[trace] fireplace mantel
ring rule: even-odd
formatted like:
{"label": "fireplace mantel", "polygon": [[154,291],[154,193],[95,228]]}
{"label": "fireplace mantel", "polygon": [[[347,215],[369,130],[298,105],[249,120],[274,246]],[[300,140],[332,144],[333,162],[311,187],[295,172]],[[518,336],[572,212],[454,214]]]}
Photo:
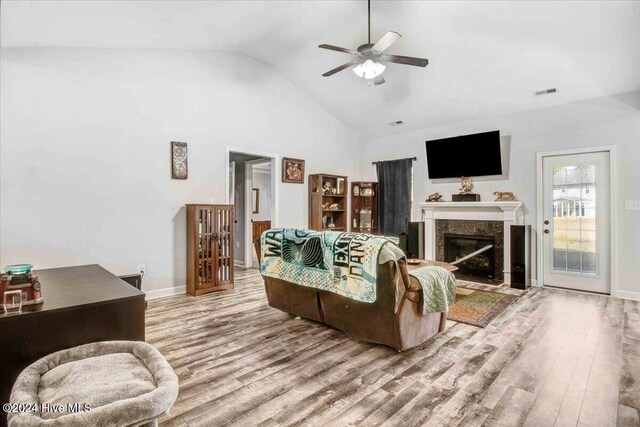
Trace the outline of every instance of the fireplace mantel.
{"label": "fireplace mantel", "polygon": [[523,201],[492,201],[490,202],[426,202],[418,204],[422,209],[425,226],[425,259],[435,259],[436,249],[435,236],[436,232],[435,223],[436,219],[478,220],[489,221],[502,221],[504,225],[504,282],[510,285],[510,248],[508,242],[510,242],[510,226],[524,224],[524,218]]}
{"label": "fireplace mantel", "polygon": [[447,219],[454,219],[516,221],[523,221],[523,201],[493,201],[491,202],[425,202],[419,204],[425,213],[425,218],[433,217]]}

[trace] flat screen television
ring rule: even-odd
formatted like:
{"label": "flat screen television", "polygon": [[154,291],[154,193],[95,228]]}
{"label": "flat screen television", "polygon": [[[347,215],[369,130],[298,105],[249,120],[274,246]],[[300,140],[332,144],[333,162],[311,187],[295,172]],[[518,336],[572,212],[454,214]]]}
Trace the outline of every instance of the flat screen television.
{"label": "flat screen television", "polygon": [[502,168],[500,138],[500,131],[494,131],[427,141],[426,142],[428,173],[430,179],[469,177],[496,175],[502,175]]}

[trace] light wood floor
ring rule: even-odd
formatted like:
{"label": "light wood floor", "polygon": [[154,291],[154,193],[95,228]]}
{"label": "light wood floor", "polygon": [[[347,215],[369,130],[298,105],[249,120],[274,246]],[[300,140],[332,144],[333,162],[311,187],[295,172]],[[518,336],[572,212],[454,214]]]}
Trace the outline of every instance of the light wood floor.
{"label": "light wood floor", "polygon": [[340,332],[310,321],[297,319],[268,306],[260,276],[255,270],[237,271],[235,291],[197,297],[179,296],[150,301],[147,313],[147,340],[164,354],[180,378],[180,395],[169,416],[162,419],[162,426],[283,425],[447,426],[452,425],[529,426],[640,426],[640,303],[581,293],[537,288],[528,292],[484,329],[452,322],[445,331],[418,348],[400,353],[388,348],[353,340]]}

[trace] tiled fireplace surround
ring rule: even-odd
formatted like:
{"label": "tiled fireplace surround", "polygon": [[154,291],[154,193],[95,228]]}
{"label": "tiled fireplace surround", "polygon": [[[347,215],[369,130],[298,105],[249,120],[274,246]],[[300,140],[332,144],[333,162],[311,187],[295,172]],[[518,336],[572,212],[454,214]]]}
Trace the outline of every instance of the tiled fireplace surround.
{"label": "tiled fireplace surround", "polygon": [[445,261],[445,234],[454,234],[470,236],[486,236],[495,238],[495,279],[501,281],[504,277],[503,271],[504,261],[504,231],[502,221],[472,220],[462,220],[436,219],[436,254],[435,259],[441,261]]}
{"label": "tiled fireplace surround", "polygon": [[[517,201],[511,201],[507,202],[440,202],[420,203],[425,224],[425,259],[444,259],[444,233],[465,234],[483,236],[494,236],[496,240],[496,279],[502,272],[505,284],[511,284],[510,265],[510,226],[524,224],[523,202]],[[502,229],[502,234],[497,230]]]}

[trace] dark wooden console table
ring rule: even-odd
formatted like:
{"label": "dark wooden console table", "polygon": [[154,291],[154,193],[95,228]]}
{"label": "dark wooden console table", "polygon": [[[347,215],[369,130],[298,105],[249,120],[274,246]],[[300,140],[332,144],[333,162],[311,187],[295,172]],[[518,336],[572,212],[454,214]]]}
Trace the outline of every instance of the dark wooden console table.
{"label": "dark wooden console table", "polygon": [[[0,403],[8,403],[11,389],[20,372],[27,366],[40,358],[53,352],[92,342],[112,340],[145,340],[145,294],[98,265],[87,265],[41,270],[37,271],[43,292],[44,301],[41,305],[23,307],[23,314],[0,317]],[[4,412],[0,418],[0,426],[5,426],[8,421]]]}

